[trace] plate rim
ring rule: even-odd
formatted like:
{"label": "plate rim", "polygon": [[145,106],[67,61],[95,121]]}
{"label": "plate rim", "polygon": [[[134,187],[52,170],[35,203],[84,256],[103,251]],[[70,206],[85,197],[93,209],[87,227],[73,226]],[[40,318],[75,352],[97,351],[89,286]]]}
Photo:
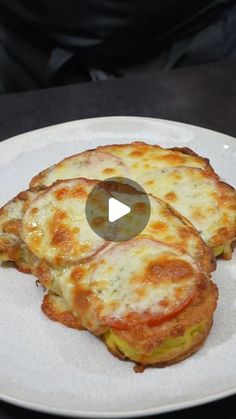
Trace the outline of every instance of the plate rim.
{"label": "plate rim", "polygon": [[[40,412],[63,416],[94,418],[108,418],[131,417],[137,417],[165,413],[197,406],[225,398],[236,394],[236,385],[226,390],[195,399],[187,400],[161,406],[162,407],[156,407],[134,410],[115,411],[97,411],[66,409],[49,406],[45,403],[41,403],[24,400],[20,398],[9,396],[3,393],[0,393],[0,399],[4,402],[10,403],[19,407],[26,408]],[[0,143],[0,148],[9,142],[13,145],[14,143],[23,138],[50,130],[65,128],[74,124],[87,123],[91,121],[103,121],[122,120],[134,122],[136,120],[140,120],[168,125],[183,127],[195,130],[203,130],[212,135],[219,141],[227,140],[236,141],[236,137],[224,133],[200,126],[173,120],[150,117],[128,116],[114,116],[77,119],[57,124],[50,125],[23,133],[4,139]]]}
{"label": "plate rim", "polygon": [[91,418],[113,418],[130,418],[148,416],[171,412],[198,406],[202,405],[222,399],[236,394],[236,387],[219,393],[215,393],[209,396],[199,398],[195,400],[189,400],[185,402],[179,402],[169,405],[168,404],[158,408],[154,408],[142,409],[126,411],[126,410],[117,412],[111,411],[98,411],[100,412],[92,411],[83,411],[71,409],[61,409],[43,404],[27,401],[13,397],[9,396],[5,396],[0,393],[0,400],[14,405],[20,407],[37,411],[38,412],[51,414],[55,415],[72,417]]}
{"label": "plate rim", "polygon": [[231,140],[236,140],[236,137],[223,133],[224,132],[214,130],[209,128],[201,127],[200,125],[196,125],[179,121],[160,118],[151,117],[133,116],[127,116],[118,115],[114,116],[94,117],[89,118],[76,119],[69,121],[56,124],[50,125],[32,130],[13,136],[7,138],[0,141],[0,146],[8,141],[17,140],[21,137],[25,137],[40,132],[46,131],[57,128],[62,128],[70,125],[76,123],[76,124],[98,120],[102,121],[103,120],[116,120],[120,119],[128,121],[140,120],[166,124],[173,125],[181,126],[187,128],[191,128],[199,130],[203,130],[217,136],[217,138],[219,134],[222,138],[222,136]]}

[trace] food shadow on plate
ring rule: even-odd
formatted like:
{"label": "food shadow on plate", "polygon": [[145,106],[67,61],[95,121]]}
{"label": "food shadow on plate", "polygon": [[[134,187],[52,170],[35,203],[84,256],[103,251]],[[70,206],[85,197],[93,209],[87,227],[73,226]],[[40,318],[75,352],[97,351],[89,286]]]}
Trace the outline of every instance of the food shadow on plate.
{"label": "food shadow on plate", "polygon": [[14,262],[8,261],[4,261],[6,262],[0,262],[0,267],[4,269],[11,269],[16,268],[16,266]]}

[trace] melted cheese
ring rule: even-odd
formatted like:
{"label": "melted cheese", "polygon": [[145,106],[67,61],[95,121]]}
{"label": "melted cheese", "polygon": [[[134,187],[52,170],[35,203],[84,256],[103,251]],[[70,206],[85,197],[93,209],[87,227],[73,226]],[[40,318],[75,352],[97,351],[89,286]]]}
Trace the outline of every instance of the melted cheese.
{"label": "melted cheese", "polygon": [[[191,222],[199,232],[204,240],[210,245],[213,237],[217,235],[223,227],[228,228],[228,234],[236,235],[236,195],[234,191],[226,185],[219,182],[217,176],[196,168],[180,167],[178,168],[168,168],[151,172],[139,172],[135,173],[135,179],[149,192],[157,196],[166,201]],[[221,241],[218,245],[222,244],[227,238],[227,230],[222,237]]]}
{"label": "melted cheese", "polygon": [[231,248],[230,243],[236,238],[236,206],[235,202],[236,198],[235,192],[226,187],[220,186],[219,178],[215,175],[207,160],[185,149],[165,149],[156,145],[150,145],[140,142],[135,142],[130,144],[105,146],[73,156],[44,171],[33,179],[32,186],[49,185],[57,179],[66,179],[80,176],[84,176],[90,179],[94,178],[103,180],[108,177],[117,176],[126,176],[141,184],[148,193],[152,193],[167,202],[183,215],[190,220],[200,233],[203,239],[214,249],[219,249],[220,246],[225,244],[226,248]]}
{"label": "melted cheese", "polygon": [[[181,252],[187,252],[199,265],[204,272],[209,273],[215,269],[214,259],[210,250],[204,243],[194,229],[184,222],[180,216],[170,209],[160,200],[151,196],[149,196],[151,207],[151,214],[148,224],[139,237],[147,237],[151,239],[157,240],[163,244],[168,245],[175,251],[175,248]],[[79,265],[75,269],[73,273],[65,267],[62,269],[50,269],[49,275],[50,280],[45,283],[43,280],[43,285],[55,292],[59,294],[63,294],[66,301],[70,301],[70,292],[74,285],[80,282],[80,280],[83,276],[85,269]]]}
{"label": "melted cheese", "polygon": [[[168,251],[178,254],[182,252],[187,253],[196,261],[203,271],[208,273],[215,269],[214,259],[210,250],[201,239],[195,230],[190,227],[182,218],[171,209],[166,206],[164,202],[152,196],[149,196],[151,207],[151,215],[148,223],[146,227],[139,237],[147,238],[159,241],[159,251],[163,251],[163,247],[168,246]],[[40,272],[38,273],[40,281],[45,287],[58,294],[62,295],[67,304],[73,309],[73,303],[72,299],[73,289],[83,281],[84,277],[90,270],[90,263],[86,264],[82,263],[73,267],[68,266],[53,268],[51,267],[47,268],[46,282],[43,270],[42,272],[43,276],[40,277]],[[127,274],[130,275],[131,264],[121,257],[119,261],[114,261],[115,267],[124,262]],[[135,266],[136,272],[139,272],[139,263],[142,263],[142,259],[137,255],[135,261]],[[129,241],[122,249],[128,253]],[[115,281],[111,287],[111,292],[113,292],[112,287],[116,287]],[[142,286],[138,292],[142,295]],[[124,295],[127,291],[124,287]],[[110,268],[112,272],[112,261]],[[130,295],[131,300],[134,298]]]}
{"label": "melted cheese", "polygon": [[121,176],[130,177],[130,171],[150,171],[159,168],[182,166],[205,168],[209,168],[206,160],[200,156],[187,154],[183,152],[169,149],[165,149],[155,145],[150,145],[140,142],[136,142],[131,144],[106,146],[99,147],[95,150],[86,151],[82,153],[66,158],[57,164],[45,170],[31,180],[31,186],[40,186],[44,185],[48,186],[57,180],[62,179],[71,179],[77,177],[84,177],[90,179],[94,179],[103,180],[110,177],[117,177]]}
{"label": "melted cheese", "polygon": [[129,171],[121,159],[109,153],[96,150],[90,150],[65,159],[59,163],[42,172],[31,181],[31,186],[39,186],[44,185],[49,186],[57,180],[62,179],[72,179],[78,177],[82,177],[92,179],[103,180],[112,177],[117,177],[122,176],[129,177]]}
{"label": "melted cheese", "polygon": [[23,241],[21,236],[22,232],[22,217],[29,201],[35,197],[36,193],[32,191],[24,191],[5,205],[0,211],[0,260],[5,261],[13,261],[17,264],[19,269],[25,272],[33,272],[39,261],[29,250]]}
{"label": "melted cheese", "polygon": [[152,145],[141,142],[134,142],[134,143],[122,145],[115,145],[98,147],[98,150],[109,152],[118,157],[128,166],[131,171],[149,171],[169,167],[183,166],[205,168],[209,168],[208,162],[202,157],[193,154],[187,154],[184,149],[174,150],[176,149],[166,149],[156,145]]}
{"label": "melted cheese", "polygon": [[175,247],[186,252],[196,260],[197,260],[203,271],[210,273],[215,269],[214,256],[210,250],[201,239],[198,233],[188,224],[186,220],[182,218],[180,214],[176,213],[173,209],[168,207],[163,201],[153,196],[149,195],[149,197],[151,208],[151,213],[149,221],[145,229],[143,230],[142,235],[146,235],[150,236],[154,239]]}
{"label": "melted cheese", "polygon": [[[165,149],[156,145],[150,145],[140,142],[135,142],[130,144],[105,146],[73,156],[46,170],[33,179],[32,185],[50,185],[54,180],[82,176],[90,178],[104,179],[111,176],[126,176],[141,184],[148,193],[152,193],[167,202],[192,222],[203,238],[214,249],[218,249],[222,244],[226,246],[223,250],[231,248],[230,244],[236,237],[236,194],[230,188],[220,186],[219,178],[214,173],[207,160],[186,149]],[[110,169],[116,170],[112,173]]]}
{"label": "melted cheese", "polygon": [[21,219],[22,213],[23,201],[18,200],[14,201],[10,201],[5,207],[1,209],[0,218],[0,260],[9,260],[10,258],[8,254],[9,247],[19,244],[19,238],[17,234],[11,229],[7,229],[7,225],[9,227],[11,222],[13,228],[13,221],[15,226]]}
{"label": "melted cheese", "polygon": [[114,319],[114,325],[120,320],[127,319],[134,314],[138,317],[137,322],[141,318],[145,319],[148,314],[148,321],[157,318],[165,318],[188,305],[195,293],[198,285],[198,267],[190,256],[182,253],[164,244],[144,238],[125,243],[111,246],[97,255],[89,269],[85,272],[78,285],[78,299],[84,290],[90,290],[85,311],[89,309],[89,315],[83,312],[83,305],[77,304],[80,312],[82,321],[88,317],[90,321],[95,315],[99,316],[99,322],[107,324],[106,318]]}
{"label": "melted cheese", "polygon": [[[194,297],[199,298],[198,290],[206,285],[205,273],[209,274],[215,268],[212,254],[188,221],[159,199],[150,196],[151,214],[148,224],[139,237],[125,243],[107,244],[90,229],[85,216],[85,207],[88,195],[96,183],[82,178],[101,180],[118,176],[132,178],[143,186],[145,190],[169,203],[194,224],[208,243],[219,248],[225,240],[232,240],[236,236],[235,225],[236,196],[234,191],[219,181],[204,158],[179,150],[170,150],[140,142],[122,146],[106,146],[68,158],[41,173],[32,180],[31,186],[50,186],[44,191],[26,191],[25,195],[10,202],[0,212],[0,260],[13,260],[24,270],[29,268],[39,279],[42,285],[54,293],[52,297],[45,300],[44,309],[50,317],[73,327],[80,327],[79,319],[86,328],[101,335],[110,329],[131,330],[132,326],[153,327],[172,319],[191,304]],[[59,179],[75,179],[53,183]],[[131,222],[125,227],[129,230]]]}
{"label": "melted cheese", "polygon": [[88,194],[97,183],[81,179],[77,179],[69,181],[59,182],[31,201],[23,218],[22,236],[29,249],[38,257],[46,261],[54,266],[58,266],[77,262],[81,259],[93,255],[105,242],[92,231],[87,222],[85,215],[85,207]]}

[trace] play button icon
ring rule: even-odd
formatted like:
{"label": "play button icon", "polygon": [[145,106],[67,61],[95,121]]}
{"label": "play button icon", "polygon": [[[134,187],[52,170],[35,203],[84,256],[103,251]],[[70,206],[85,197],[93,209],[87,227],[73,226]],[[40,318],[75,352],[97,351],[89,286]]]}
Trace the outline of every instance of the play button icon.
{"label": "play button icon", "polygon": [[108,211],[109,217],[109,221],[112,222],[113,222],[119,219],[127,214],[131,211],[130,207],[124,204],[118,200],[114,198],[109,198],[109,213]]}
{"label": "play button icon", "polygon": [[130,240],[142,232],[148,223],[150,215],[150,204],[148,196],[142,187],[131,179],[121,177],[119,178],[110,178],[100,182],[94,187],[87,198],[86,207],[86,215],[87,221],[93,231],[102,238],[107,241],[113,241],[117,242]]}

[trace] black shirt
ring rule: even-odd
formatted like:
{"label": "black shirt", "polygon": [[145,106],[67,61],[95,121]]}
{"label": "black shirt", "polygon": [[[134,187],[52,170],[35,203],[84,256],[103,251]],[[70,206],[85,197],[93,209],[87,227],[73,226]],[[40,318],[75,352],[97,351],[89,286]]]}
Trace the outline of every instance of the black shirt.
{"label": "black shirt", "polygon": [[122,69],[140,65],[161,54],[164,50],[180,40],[188,38],[217,19],[220,13],[231,4],[236,2],[231,0],[57,0],[0,0],[0,71],[4,72],[4,63],[10,68],[9,73],[2,76],[2,83],[8,80],[11,72],[15,74],[15,79],[8,83],[9,89],[12,82],[16,88],[19,83],[26,84],[30,87],[39,86],[44,86],[60,82],[60,78],[73,77],[73,72],[84,79],[95,70],[103,73],[116,75]]}

